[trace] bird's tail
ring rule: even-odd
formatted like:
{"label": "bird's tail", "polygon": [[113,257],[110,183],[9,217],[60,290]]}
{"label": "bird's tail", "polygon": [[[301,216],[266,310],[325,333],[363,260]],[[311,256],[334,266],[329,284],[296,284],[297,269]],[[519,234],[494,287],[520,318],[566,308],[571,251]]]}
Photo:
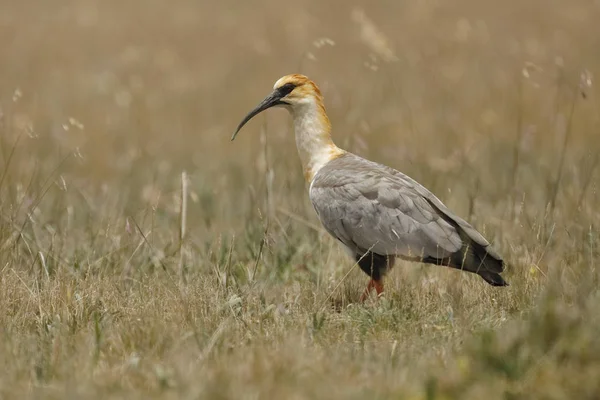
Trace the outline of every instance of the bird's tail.
{"label": "bird's tail", "polygon": [[500,274],[504,269],[504,264],[503,260],[490,253],[482,246],[473,242],[465,244],[460,250],[454,253],[449,257],[445,258],[425,257],[422,261],[428,263],[447,266],[453,268],[468,272],[475,273],[482,277],[486,282],[493,286],[509,286]]}
{"label": "bird's tail", "polygon": [[463,246],[458,251],[443,259],[432,258],[424,261],[441,265],[446,265],[450,267],[478,274],[488,283],[493,286],[508,286],[508,283],[504,280],[500,274],[504,271],[504,262],[498,253],[494,250],[486,239],[469,224],[462,219],[430,201],[430,203],[438,212],[441,217],[452,226],[460,236]]}
{"label": "bird's tail", "polygon": [[504,280],[500,274],[504,269],[504,263],[502,259],[492,252],[488,251],[489,246],[484,247],[472,241],[464,244],[460,251],[453,254],[450,258],[450,262],[449,266],[455,268],[478,274],[488,283],[493,286],[508,286],[508,283]]}

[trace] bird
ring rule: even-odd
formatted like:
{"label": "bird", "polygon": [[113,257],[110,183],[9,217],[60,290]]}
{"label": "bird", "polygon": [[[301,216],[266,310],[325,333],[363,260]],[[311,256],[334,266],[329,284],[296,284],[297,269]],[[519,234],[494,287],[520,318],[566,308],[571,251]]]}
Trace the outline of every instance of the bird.
{"label": "bird", "polygon": [[270,108],[278,107],[287,109],[292,117],[296,144],[308,189],[309,198],[321,223],[327,232],[345,246],[360,268],[370,279],[360,300],[365,301],[374,289],[379,297],[384,291],[383,279],[398,259],[445,266],[476,274],[492,286],[509,286],[501,275],[505,267],[503,259],[474,227],[451,211],[429,190],[407,175],[393,168],[368,160],[336,146],[331,137],[331,124],[325,109],[323,96],[317,85],[305,75],[291,74],[277,80],[271,93],[242,119],[231,138],[232,142],[245,124],[258,114]]}

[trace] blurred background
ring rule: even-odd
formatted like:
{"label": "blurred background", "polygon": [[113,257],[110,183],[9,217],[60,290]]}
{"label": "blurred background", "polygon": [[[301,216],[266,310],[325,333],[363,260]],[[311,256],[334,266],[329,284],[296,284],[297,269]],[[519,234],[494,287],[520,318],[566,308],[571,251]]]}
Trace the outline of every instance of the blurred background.
{"label": "blurred background", "polygon": [[[241,217],[265,205],[265,190],[271,185],[272,206],[312,219],[288,115],[282,111],[269,111],[247,126],[234,144],[228,138],[241,118],[269,92],[276,79],[288,73],[304,73],[320,84],[334,128],[333,136],[338,146],[410,173],[463,215],[474,218],[483,213],[485,222],[510,219],[521,213],[537,220],[564,198],[575,208],[599,200],[593,172],[598,161],[599,114],[597,86],[592,83],[600,62],[600,1],[535,0],[520,2],[418,0],[406,2],[310,1],[287,3],[272,1],[241,2],[157,1],[58,1],[2,1],[0,17],[0,107],[3,160],[6,166],[14,148],[14,156],[4,173],[14,184],[2,189],[36,202],[32,187],[50,196],[63,190],[65,203],[46,202],[66,216],[65,204],[85,198],[89,209],[73,207],[69,219],[105,218],[98,209],[130,216],[149,207],[164,213],[178,214],[179,175],[185,169],[190,174],[193,221],[205,222],[200,231],[241,228]],[[477,211],[476,198],[485,209]]]}
{"label": "blurred background", "polygon": [[[555,385],[581,392],[598,386],[592,363],[598,353],[598,286],[600,175],[600,108],[597,78],[600,74],[600,0],[569,0],[241,1],[161,0],[0,0],[0,326],[0,359],[7,359],[1,382],[18,382],[28,394],[34,382],[52,391],[69,381],[75,387],[129,388],[154,393],[154,388],[218,394],[227,388],[234,399],[248,395],[246,381],[267,397],[314,398],[336,386],[340,399],[356,393],[379,395],[409,386],[430,394],[430,375],[456,382],[456,394],[471,384],[479,389],[471,398],[511,393],[491,389],[509,387],[528,398],[532,390],[559,399]],[[493,291],[478,278],[446,269],[400,264],[389,277],[389,299],[370,306],[340,308],[357,300],[366,278],[351,263],[318,224],[307,195],[288,114],[272,109],[249,122],[233,144],[229,139],[238,122],[267,95],[280,75],[305,73],[320,86],[333,127],[333,139],[340,147],[410,174],[483,232],[508,262],[509,290]],[[472,331],[492,330],[474,350],[446,368],[456,350],[480,341]],[[182,172],[188,176],[187,211],[182,213]]]}

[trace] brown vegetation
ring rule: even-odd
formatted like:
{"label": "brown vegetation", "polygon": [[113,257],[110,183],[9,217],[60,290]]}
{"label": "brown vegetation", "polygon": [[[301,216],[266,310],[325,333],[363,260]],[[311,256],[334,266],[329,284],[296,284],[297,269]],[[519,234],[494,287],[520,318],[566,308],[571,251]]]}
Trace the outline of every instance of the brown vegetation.
{"label": "brown vegetation", "polygon": [[[529,0],[386,1],[220,2],[137,0],[1,1],[0,6],[0,359],[0,396],[4,398],[285,398],[538,399],[599,398],[600,387],[600,302],[598,261],[600,257],[600,94],[592,79],[600,74],[600,4],[592,1]],[[400,262],[389,276],[385,298],[362,305],[355,304],[367,279],[319,225],[307,197],[287,114],[273,110],[253,121],[233,144],[228,140],[238,121],[269,92],[277,77],[294,72],[306,74],[320,85],[333,126],[333,138],[340,147],[409,173],[484,233],[507,261],[508,288],[492,288],[476,276],[434,267]]]}

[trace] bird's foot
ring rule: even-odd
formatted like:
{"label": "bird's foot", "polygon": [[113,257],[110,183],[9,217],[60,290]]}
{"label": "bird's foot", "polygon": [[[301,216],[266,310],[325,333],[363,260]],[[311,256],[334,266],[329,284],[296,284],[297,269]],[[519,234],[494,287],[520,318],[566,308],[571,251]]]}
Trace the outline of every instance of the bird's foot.
{"label": "bird's foot", "polygon": [[374,289],[375,289],[378,296],[382,294],[384,290],[384,288],[382,280],[377,280],[371,279],[361,297],[361,302],[364,302],[369,296],[370,292]]}

